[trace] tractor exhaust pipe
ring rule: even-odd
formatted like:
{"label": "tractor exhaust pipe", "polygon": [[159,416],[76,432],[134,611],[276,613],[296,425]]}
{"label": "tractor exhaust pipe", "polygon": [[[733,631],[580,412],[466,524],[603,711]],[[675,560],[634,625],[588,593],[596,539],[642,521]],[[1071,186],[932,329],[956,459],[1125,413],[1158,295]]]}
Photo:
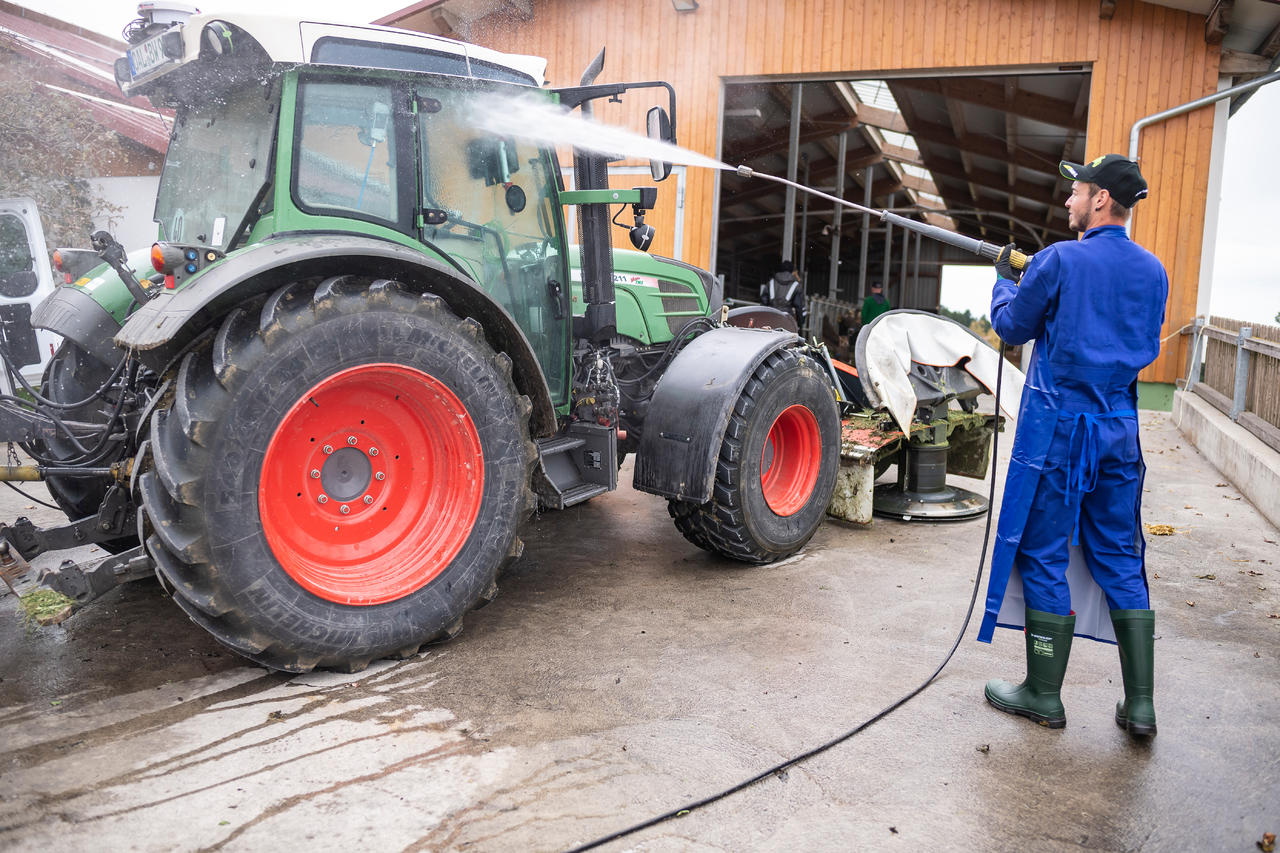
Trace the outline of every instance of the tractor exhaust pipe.
{"label": "tractor exhaust pipe", "polygon": [[[608,204],[593,204],[579,205],[579,249],[581,257],[583,296],[586,307],[582,335],[597,345],[603,344],[616,334],[616,312]],[[575,190],[608,189],[608,158],[596,153],[575,148],[574,157]],[[580,86],[589,86],[602,71],[606,54],[603,47],[583,73]],[[584,116],[592,115],[592,104],[588,100],[579,106]]]}

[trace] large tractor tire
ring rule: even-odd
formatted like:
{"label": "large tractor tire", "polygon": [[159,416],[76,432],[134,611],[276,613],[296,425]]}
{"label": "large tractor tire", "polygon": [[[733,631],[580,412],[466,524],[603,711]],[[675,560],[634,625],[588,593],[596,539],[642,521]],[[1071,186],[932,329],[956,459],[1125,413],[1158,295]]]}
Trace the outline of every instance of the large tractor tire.
{"label": "large tractor tire", "polygon": [[[68,339],[60,345],[45,369],[40,390],[42,396],[57,403],[66,404],[87,401],[82,405],[58,413],[62,420],[104,424],[110,419],[110,408],[115,401],[114,392],[108,392],[107,398],[93,398],[94,393],[112,378],[116,366],[106,364]],[[76,520],[97,514],[111,484],[106,478],[61,477],[53,476],[45,481],[50,494],[69,520]],[[44,455],[56,460],[76,460],[84,454],[65,437],[55,437],[41,443],[40,449]],[[104,443],[94,466],[103,467],[119,460],[125,447],[122,441],[115,440]],[[108,551],[117,552],[136,546],[137,540],[132,534],[99,544]]]}
{"label": "large tractor tire", "polygon": [[510,358],[489,348],[478,322],[453,315],[439,297],[408,295],[394,281],[362,281],[344,277],[287,286],[270,296],[259,310],[235,309],[207,347],[187,354],[179,367],[173,403],[152,416],[149,469],[138,478],[149,532],[146,542],[162,581],[188,616],[238,653],[271,668],[300,673],[318,667],[357,671],[378,657],[412,655],[426,642],[450,638],[460,630],[464,614],[495,596],[497,570],[522,550],[517,530],[534,506],[528,480],[536,451],[529,437],[530,402],[513,387]]}
{"label": "large tractor tire", "polygon": [[770,563],[794,554],[809,541],[824,517],[835,486],[839,462],[841,429],[838,407],[829,382],[814,361],[790,349],[771,354],[751,377],[736,403],[722,441],[711,501],[701,504],[671,499],[668,508],[678,530],[694,545],[720,555],[750,563]]}

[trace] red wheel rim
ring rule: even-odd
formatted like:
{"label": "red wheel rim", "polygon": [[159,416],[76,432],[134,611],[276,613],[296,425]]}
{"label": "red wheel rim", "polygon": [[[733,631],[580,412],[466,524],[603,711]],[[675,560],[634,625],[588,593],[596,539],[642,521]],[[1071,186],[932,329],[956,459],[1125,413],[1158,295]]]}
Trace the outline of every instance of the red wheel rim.
{"label": "red wheel rim", "polygon": [[344,604],[371,605],[391,601],[412,593],[434,579],[459,553],[477,519],[483,491],[483,454],[475,424],[457,396],[435,377],[418,370],[394,364],[370,364],[343,370],[315,385],[294,404],[270,441],[264,456],[258,506],[267,543],[287,574],[307,590],[324,599]]}
{"label": "red wheel rim", "polygon": [[770,428],[762,453],[761,464],[761,483],[764,499],[772,511],[780,516],[790,516],[799,511],[807,502],[817,481],[821,466],[821,436],[815,416],[808,408],[798,404],[789,407],[781,412]]}

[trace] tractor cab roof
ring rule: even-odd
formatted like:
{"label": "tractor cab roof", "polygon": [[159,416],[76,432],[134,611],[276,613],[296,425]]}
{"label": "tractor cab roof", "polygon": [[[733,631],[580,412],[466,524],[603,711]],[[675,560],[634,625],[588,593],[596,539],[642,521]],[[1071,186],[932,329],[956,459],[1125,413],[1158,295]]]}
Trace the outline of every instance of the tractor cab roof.
{"label": "tractor cab roof", "polygon": [[178,81],[189,74],[174,73],[193,65],[216,63],[224,74],[235,77],[238,65],[324,65],[391,69],[485,79],[532,86],[542,84],[547,60],[538,57],[508,54],[438,36],[379,26],[322,23],[296,17],[250,14],[188,14],[184,11],[161,16],[148,11],[148,16],[135,24],[126,56],[116,61],[115,76],[125,96],[143,95],[166,101],[166,89],[183,88]]}

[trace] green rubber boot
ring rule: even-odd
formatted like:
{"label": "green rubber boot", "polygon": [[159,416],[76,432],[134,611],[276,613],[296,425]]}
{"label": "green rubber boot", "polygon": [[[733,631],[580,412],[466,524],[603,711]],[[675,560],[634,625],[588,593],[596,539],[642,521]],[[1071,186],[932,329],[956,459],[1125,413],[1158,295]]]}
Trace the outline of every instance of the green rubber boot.
{"label": "green rubber boot", "polygon": [[1002,711],[1023,716],[1050,728],[1064,728],[1066,720],[1064,708],[1060,698],[1060,690],[1065,674],[1071,646],[1075,621],[1075,615],[1062,616],[1028,609],[1026,611],[1026,642],[1027,676],[1021,684],[1015,685],[996,679],[987,682],[984,693],[988,702]]}
{"label": "green rubber boot", "polygon": [[1111,610],[1110,614],[1118,643],[1125,697],[1116,707],[1115,719],[1118,726],[1127,730],[1131,736],[1154,736],[1157,731],[1153,700],[1154,638],[1154,612],[1150,610]]}

